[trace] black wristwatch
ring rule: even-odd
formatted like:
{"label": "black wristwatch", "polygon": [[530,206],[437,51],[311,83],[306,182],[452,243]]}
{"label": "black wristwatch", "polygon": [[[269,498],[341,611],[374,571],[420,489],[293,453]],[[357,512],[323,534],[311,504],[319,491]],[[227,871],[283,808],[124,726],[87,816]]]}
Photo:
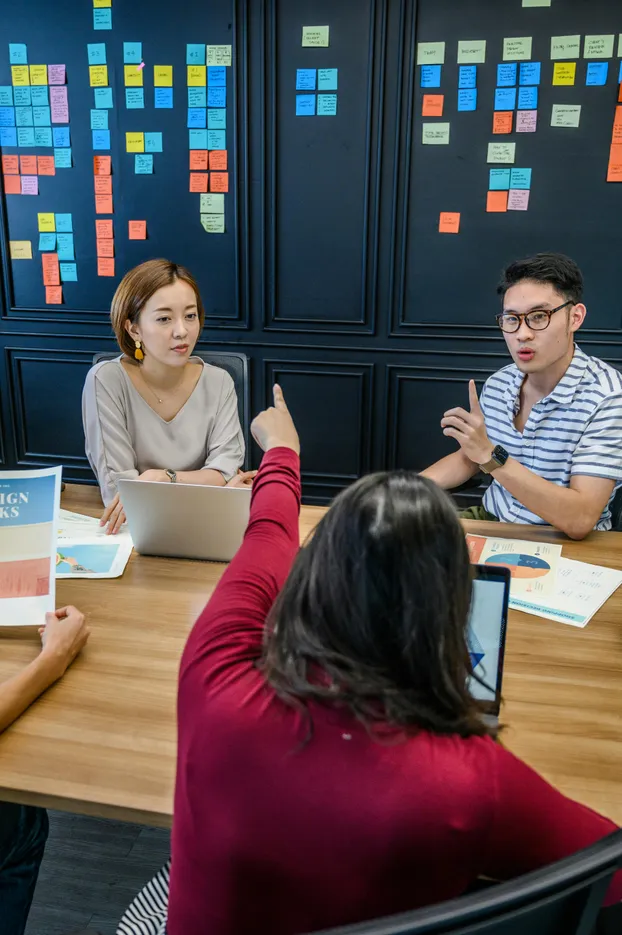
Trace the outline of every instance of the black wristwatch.
{"label": "black wristwatch", "polygon": [[497,445],[493,450],[491,458],[488,462],[479,465],[480,470],[485,473],[490,474],[498,468],[504,466],[509,456],[507,450],[500,445]]}
{"label": "black wristwatch", "polygon": [[165,472],[167,475],[171,483],[176,483],[177,481],[177,474],[175,471],[171,470],[166,470]]}

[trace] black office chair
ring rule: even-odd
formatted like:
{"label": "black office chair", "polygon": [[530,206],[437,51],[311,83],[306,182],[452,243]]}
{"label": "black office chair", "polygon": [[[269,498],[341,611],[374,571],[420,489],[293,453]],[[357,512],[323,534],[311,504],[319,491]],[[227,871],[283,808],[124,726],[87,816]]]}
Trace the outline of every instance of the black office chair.
{"label": "black office chair", "polygon": [[[250,442],[250,397],[249,364],[248,357],[240,352],[229,352],[203,351],[195,349],[193,353],[209,364],[222,368],[232,377],[237,396],[239,417],[244,437],[246,451],[244,465],[244,469],[248,469]],[[93,364],[106,360],[116,359],[120,352],[115,353],[98,353],[94,355]]]}
{"label": "black office chair", "polygon": [[478,892],[434,906],[369,922],[317,932],[315,935],[545,935],[593,935],[597,918],[610,882],[616,870],[622,866],[622,830],[619,830],[579,853],[549,866],[506,883],[491,886]]}

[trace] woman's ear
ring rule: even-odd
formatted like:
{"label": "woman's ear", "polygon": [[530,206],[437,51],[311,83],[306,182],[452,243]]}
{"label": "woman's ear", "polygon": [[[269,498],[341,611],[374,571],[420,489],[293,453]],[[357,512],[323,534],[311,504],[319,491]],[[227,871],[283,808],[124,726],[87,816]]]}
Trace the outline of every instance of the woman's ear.
{"label": "woman's ear", "polygon": [[133,341],[140,340],[140,333],[136,322],[132,323],[129,319],[125,321],[125,328]]}

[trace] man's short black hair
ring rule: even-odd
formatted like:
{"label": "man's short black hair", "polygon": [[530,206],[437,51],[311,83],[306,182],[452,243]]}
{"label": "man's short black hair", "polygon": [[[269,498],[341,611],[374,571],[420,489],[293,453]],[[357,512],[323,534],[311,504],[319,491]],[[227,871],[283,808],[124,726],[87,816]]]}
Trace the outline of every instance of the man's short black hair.
{"label": "man's short black hair", "polygon": [[575,304],[581,303],[583,295],[583,279],[580,269],[572,259],[560,253],[540,253],[531,257],[515,261],[508,266],[503,273],[501,281],[497,288],[497,294],[503,297],[509,288],[524,280],[530,280],[542,283],[549,283],[565,298]]}

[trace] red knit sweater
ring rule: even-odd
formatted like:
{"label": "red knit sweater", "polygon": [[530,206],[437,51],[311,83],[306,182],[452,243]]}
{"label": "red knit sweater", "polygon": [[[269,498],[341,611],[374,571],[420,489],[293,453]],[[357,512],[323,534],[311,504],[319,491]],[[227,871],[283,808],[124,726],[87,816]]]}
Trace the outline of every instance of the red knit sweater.
{"label": "red knit sweater", "polygon": [[[521,761],[490,739],[435,736],[425,732],[388,746],[372,740],[348,712],[311,705],[315,733],[307,746],[296,749],[307,731],[299,715],[276,697],[257,669],[265,619],[299,548],[300,459],[290,449],[275,449],[266,454],[254,484],[250,520],[243,545],[227,569],[189,637],[181,665],[178,707],[179,747],[173,830],[168,935],[291,935],[359,921],[435,903],[461,894],[481,874],[505,880],[568,855],[615,830],[614,823],[563,796]],[[618,874],[608,896],[611,902],[622,899],[622,874]]]}

